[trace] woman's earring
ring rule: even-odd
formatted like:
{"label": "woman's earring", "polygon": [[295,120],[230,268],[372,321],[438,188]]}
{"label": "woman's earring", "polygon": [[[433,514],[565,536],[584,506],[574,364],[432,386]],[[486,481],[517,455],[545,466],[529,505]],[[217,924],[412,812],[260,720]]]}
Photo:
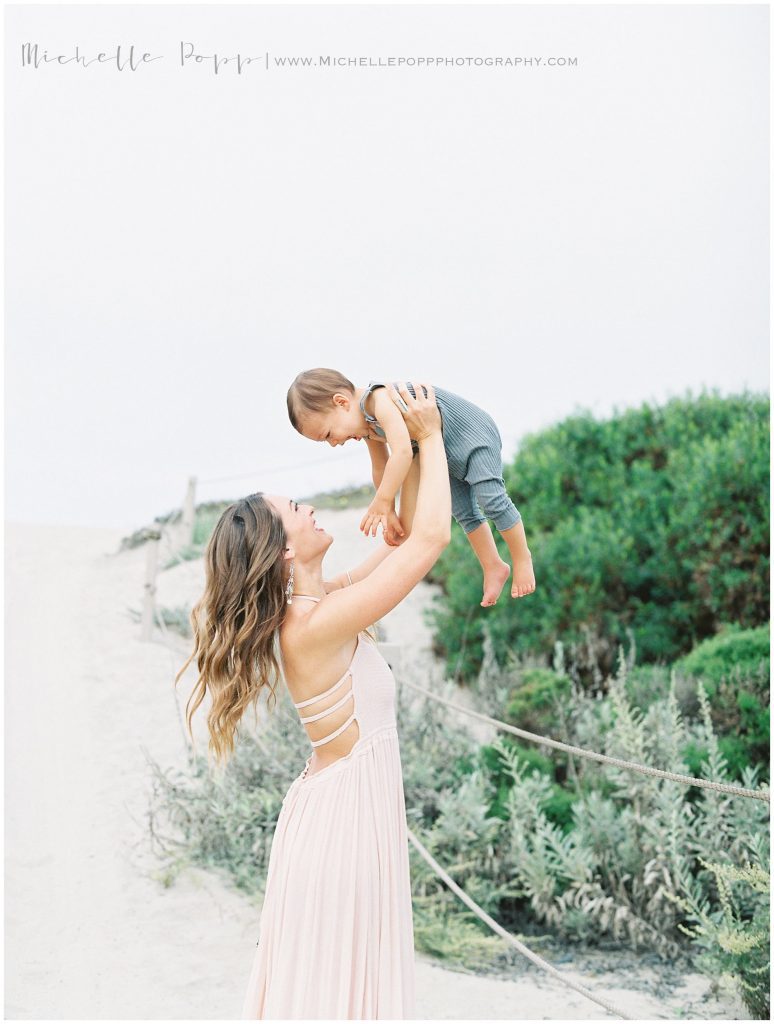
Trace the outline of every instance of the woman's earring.
{"label": "woman's earring", "polygon": [[291,560],[290,567],[289,576],[285,591],[288,604],[292,604],[292,596],[294,588],[294,560]]}

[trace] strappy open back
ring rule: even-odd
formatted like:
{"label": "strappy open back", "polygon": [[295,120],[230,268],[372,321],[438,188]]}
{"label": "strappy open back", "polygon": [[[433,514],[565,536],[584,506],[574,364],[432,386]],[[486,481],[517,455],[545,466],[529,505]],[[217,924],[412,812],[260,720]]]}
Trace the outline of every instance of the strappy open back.
{"label": "strappy open back", "polygon": [[[243,1019],[397,1019],[414,1017],[414,950],[407,826],[395,708],[395,677],[376,646],[361,633],[346,673],[323,692],[294,704],[305,727],[352,704],[345,722],[310,744],[324,748],[356,720],[360,734],[348,751],[310,775],[311,756],[291,784],[282,804],[272,841],[260,925],[260,935],[242,1011]],[[313,707],[326,698],[332,701],[331,707],[315,711]],[[294,599],[321,600],[310,595],[295,594]]]}
{"label": "strappy open back", "polygon": [[[318,713],[307,716],[300,716],[300,721],[304,724],[317,721],[336,711],[348,701],[354,699],[351,686],[345,695],[330,707]],[[321,700],[338,690],[351,676],[351,670],[349,667],[340,680],[322,694],[301,702],[294,702],[295,708],[302,708]],[[312,746],[316,747],[329,742],[337,737],[355,720],[356,712],[353,710],[348,719],[331,733],[320,739],[314,740],[310,739]]]}
{"label": "strappy open back", "polygon": [[[300,702],[294,702],[294,706],[298,709],[304,708],[328,697],[337,691],[349,678],[351,681],[352,661],[339,680],[321,694]],[[300,721],[304,724],[317,721],[336,711],[351,699],[354,703],[354,696],[351,684],[349,690],[333,705],[318,713],[306,716],[300,716]],[[318,747],[331,741],[343,733],[356,718],[355,708],[344,723],[322,738],[314,740],[309,736],[312,747]],[[318,602],[322,599],[307,595],[297,594],[293,598],[301,598]],[[358,637],[358,647],[360,643],[360,637]],[[353,658],[357,653],[357,646]]]}
{"label": "strappy open back", "polygon": [[[360,643],[360,636],[357,645],[349,666],[339,680],[320,694],[299,702],[293,702],[297,709],[305,708],[330,696],[336,692],[350,679],[350,686],[346,693],[337,701],[329,707],[317,713],[299,717],[302,724],[318,721],[335,712],[351,700],[354,706],[354,695],[351,683],[352,668]],[[356,719],[356,710],[353,705],[352,712],[343,723],[328,734],[316,740],[309,736],[310,744],[315,748],[331,742],[344,732]],[[310,600],[318,603],[321,599],[310,595],[294,594],[294,599],[298,598]],[[309,770],[307,765],[304,774]]]}

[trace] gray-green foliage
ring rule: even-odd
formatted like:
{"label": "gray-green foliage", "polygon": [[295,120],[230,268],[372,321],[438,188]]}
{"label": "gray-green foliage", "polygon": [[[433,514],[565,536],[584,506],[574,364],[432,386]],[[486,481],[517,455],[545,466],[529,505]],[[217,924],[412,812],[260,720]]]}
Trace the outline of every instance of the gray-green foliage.
{"label": "gray-green foliage", "polygon": [[120,551],[133,549],[141,546],[147,542],[149,532],[157,532],[165,526],[180,523],[182,516],[182,509],[174,509],[168,513],[161,515],[155,516],[151,527],[143,527],[135,531],[131,534],[121,539],[119,547]]}
{"label": "gray-green foliage", "polygon": [[170,569],[183,562],[196,560],[202,558],[204,551],[204,545],[193,544],[184,546],[175,552],[176,553],[162,565],[162,571]]}
{"label": "gray-green foliage", "polygon": [[[486,910],[494,914],[501,900],[511,895],[507,880],[503,881],[495,849],[495,838],[502,823],[488,813],[493,789],[485,771],[476,765],[479,747],[461,721],[441,705],[414,696],[410,690],[401,687],[398,714],[408,825],[459,885]],[[459,967],[486,971],[512,963],[514,953],[470,912],[436,875],[411,844],[410,851],[415,944],[418,948]]]}
{"label": "gray-green foliage", "polygon": [[694,681],[701,679],[710,701],[713,723],[718,734],[720,747],[731,769],[739,772],[743,764],[761,762],[764,766],[764,778],[768,770],[770,729],[769,725],[770,707],[770,629],[768,624],[757,628],[743,630],[729,624],[717,635],[701,643],[672,666],[677,673]]}
{"label": "gray-green foliage", "polygon": [[303,504],[310,504],[319,509],[332,509],[336,510],[352,508],[359,508],[368,506],[373,498],[375,489],[369,484],[365,484],[359,487],[350,487],[319,493],[299,499]]}
{"label": "gray-green foliage", "polygon": [[[165,628],[174,632],[186,638],[190,638],[192,634],[190,623],[190,607],[186,605],[173,607],[157,606],[156,610]],[[130,607],[127,611],[130,618],[138,624],[142,619],[142,610]]]}
{"label": "gray-green foliage", "polygon": [[[685,947],[687,925],[729,920],[714,864],[723,870],[768,869],[766,804],[636,773],[572,755],[566,786],[572,795],[570,821],[563,826],[550,814],[557,784],[520,753],[526,743],[500,737],[484,749],[469,735],[462,716],[399,685],[398,717],[408,825],[437,860],[481,907],[516,935],[527,921],[575,943],[600,944],[612,941],[634,950],[651,950],[666,958]],[[185,862],[226,871],[237,886],[252,894],[262,891],[276,819],[288,786],[303,765],[309,744],[283,689],[277,708],[240,739],[235,759],[217,776],[208,771],[204,757],[192,760],[190,772],[163,771],[155,766],[151,826],[169,878]],[[608,694],[589,695],[574,684],[563,697],[563,717],[569,741],[577,746],[685,774],[681,752],[687,743],[707,751],[702,776],[717,781],[732,781],[714,732],[704,689],[698,686],[699,720],[685,721],[673,683],[644,710],[633,704],[626,688],[628,668],[622,657]],[[416,947],[469,969],[498,969],[518,957],[457,899],[410,846]],[[701,965],[711,974],[720,970],[737,978],[753,1012],[760,1012],[761,997],[744,990],[757,982],[743,972],[738,951],[751,934],[760,948],[768,895],[749,887],[734,901],[734,956],[720,944],[727,932],[704,933]],[[511,782],[504,797],[507,815],[496,814],[498,789],[484,751],[494,749]],[[492,680],[490,714],[501,708],[510,691],[500,671]],[[758,787],[758,768],[747,768],[740,783],[747,788]],[[541,938],[531,935],[524,940],[534,949]],[[478,690],[485,693],[488,679],[481,677]]]}
{"label": "gray-green foliage", "polygon": [[158,613],[162,621],[167,628],[186,638],[192,637],[192,632],[190,620],[191,610],[189,604],[172,607],[157,606]]}
{"label": "gray-green foliage", "polygon": [[[628,940],[633,947],[650,946],[667,956],[676,948],[677,930],[683,930],[686,906],[694,918],[716,918],[722,913],[721,896],[713,873],[704,866],[707,860],[734,870],[752,861],[768,872],[768,858],[761,864],[762,841],[767,834],[769,809],[764,803],[705,789],[696,789],[607,765],[603,767],[584,761],[579,773],[581,779],[604,773],[613,791],[606,796],[584,784],[574,810],[574,827],[565,842],[561,879],[549,908],[533,899],[533,908],[562,933],[589,936],[606,932]],[[610,706],[593,727],[594,710],[587,698],[577,702],[573,710],[576,743],[616,756],[678,772],[687,771],[678,754],[690,736],[709,753],[700,776],[716,782],[732,782],[711,724],[708,702],[701,683],[697,686],[702,720],[690,727],[682,719],[674,691],[642,712],[627,702],[623,670],[610,688]],[[539,810],[529,838],[531,852],[540,858],[553,856],[553,835]],[[703,964],[711,975],[722,964],[729,971],[721,945],[717,942],[705,951]],[[762,900],[754,895],[748,902],[749,916],[738,923],[740,929],[755,930],[751,922],[760,918]],[[524,785],[513,789],[512,824],[524,813]],[[517,871],[527,878],[534,869],[532,857],[524,856],[517,861]],[[742,786],[758,788],[758,768],[743,771]],[[588,864],[588,876],[569,877],[568,862],[579,870]],[[736,972],[743,999],[748,999],[743,973]],[[613,713],[609,728],[598,728],[611,709]],[[517,823],[516,832],[520,837],[524,829]]]}
{"label": "gray-green foliage", "polygon": [[[703,865],[703,859],[736,870],[750,862],[767,871],[766,841],[769,810],[765,803],[668,781],[572,755],[567,785],[574,793],[571,821],[564,829],[549,812],[555,803],[555,784],[545,772],[533,768],[528,755],[536,745],[499,736],[492,744],[511,783],[505,802],[507,813],[503,819],[489,814],[496,797],[495,775],[481,770],[481,760],[458,735],[452,740],[450,711],[428,709],[420,729],[403,722],[404,776],[409,807],[422,792],[422,815],[432,817],[420,837],[457,882],[495,918],[514,930],[526,904],[535,920],[567,940],[595,944],[613,940],[636,950],[651,950],[668,959],[685,946],[684,925],[703,914],[714,920],[724,913],[715,875]],[[575,685],[562,704],[570,743],[612,756],[688,775],[681,753],[687,745],[707,751],[699,777],[758,788],[759,769],[746,768],[740,781],[730,775],[712,726],[706,694],[699,683],[695,698],[701,712],[697,721],[683,719],[674,674],[666,692],[643,710],[632,703],[627,688],[628,667],[622,657],[607,696],[585,694]],[[760,1008],[745,987],[749,979],[718,942],[708,943],[701,963],[712,977],[722,961],[724,973],[734,975],[752,1012]],[[444,743],[451,740],[468,772],[468,785],[452,780],[443,769],[434,797],[428,801],[427,753],[434,764],[447,765],[454,759],[443,755]],[[736,921],[735,942],[746,932],[758,939],[764,917],[764,897],[752,892]],[[427,882],[425,865],[418,866],[424,914],[429,913],[428,891],[446,922],[454,897],[439,883]],[[512,689],[503,684],[503,671],[493,670],[491,714],[506,704]],[[445,955],[458,959],[451,939]],[[523,674],[532,679],[535,670],[521,667]],[[478,682],[479,692],[488,685],[485,677]],[[461,918],[469,916],[458,902]]]}
{"label": "gray-green foliage", "polygon": [[[201,557],[207,542],[218,519],[224,510],[239,497],[203,502],[196,505],[192,544],[183,549],[163,568],[168,568],[180,561]],[[373,497],[374,491],[372,485],[365,484],[359,487],[351,487],[320,493],[301,499],[305,503],[309,503],[320,509],[337,509],[358,508],[367,506]],[[148,528],[144,527],[121,539],[119,550],[129,550],[140,546],[147,541]],[[164,515],[154,517],[152,529],[180,523],[182,516],[182,509],[176,509]]]}
{"label": "gray-green foliage", "polygon": [[755,861],[749,861],[741,868],[721,863],[710,863],[700,857],[701,867],[713,873],[721,908],[713,910],[685,898],[672,897],[693,923],[691,927],[680,926],[703,950],[699,961],[708,974],[721,973],[737,981],[746,1005],[756,1018],[769,1019],[770,940],[769,917],[770,871],[760,865],[769,863],[768,851],[762,837],[755,852]]}
{"label": "gray-green foliage", "polygon": [[188,864],[224,871],[237,887],[251,894],[259,894],[263,891],[272,837],[283,798],[293,778],[303,765],[309,743],[285,691],[280,687],[276,710],[268,714],[265,701],[261,702],[258,728],[242,726],[234,756],[225,770],[211,768],[205,753],[190,753],[188,770],[164,769],[151,759],[152,787],[149,809],[149,826],[154,848],[159,857],[161,878],[171,879]]}

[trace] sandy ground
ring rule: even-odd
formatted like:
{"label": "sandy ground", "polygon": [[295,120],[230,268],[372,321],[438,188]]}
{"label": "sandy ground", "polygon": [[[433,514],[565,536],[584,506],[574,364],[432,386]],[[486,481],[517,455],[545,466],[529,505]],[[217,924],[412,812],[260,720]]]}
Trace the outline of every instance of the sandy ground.
{"label": "sandy ground", "polygon": [[[253,957],[258,915],[254,906],[219,878],[197,869],[186,872],[167,890],[154,879],[144,837],[149,778],[144,750],[162,765],[183,766],[185,745],[171,679],[182,661],[159,641],[144,643],[129,610],[141,608],[145,549],[117,553],[121,531],[6,524],[6,872],[5,1017],[13,1019],[236,1019]],[[601,1008],[527,963],[523,976],[502,980],[448,971],[423,955],[417,955],[417,1011],[423,1019],[599,1019],[607,1016]],[[636,1019],[669,1018],[747,1019],[742,1005],[731,998],[707,999],[708,981],[697,974],[684,975],[678,988],[664,996],[657,967],[636,969],[630,956],[614,973],[595,972],[590,959],[560,969],[614,1001]],[[383,622],[389,641],[405,643],[413,658],[426,658],[428,681],[440,677],[428,651],[428,633],[420,614],[432,590],[422,585]],[[357,563],[370,547],[357,531],[358,511],[323,512],[317,517],[337,538],[325,563],[331,574]],[[190,561],[159,574],[158,599],[162,606],[193,602],[201,586],[202,564]]]}

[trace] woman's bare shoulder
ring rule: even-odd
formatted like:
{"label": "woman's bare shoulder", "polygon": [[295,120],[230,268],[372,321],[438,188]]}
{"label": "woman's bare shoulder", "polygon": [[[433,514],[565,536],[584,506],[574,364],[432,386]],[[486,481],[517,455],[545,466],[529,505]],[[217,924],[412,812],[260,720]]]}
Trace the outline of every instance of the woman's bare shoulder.
{"label": "woman's bare shoulder", "polygon": [[327,641],[325,636],[313,620],[317,607],[307,614],[283,625],[280,632],[280,644],[286,680],[291,691],[300,701],[324,688],[324,684],[330,677],[342,674],[339,666],[349,664],[358,641],[357,635],[345,641]]}

